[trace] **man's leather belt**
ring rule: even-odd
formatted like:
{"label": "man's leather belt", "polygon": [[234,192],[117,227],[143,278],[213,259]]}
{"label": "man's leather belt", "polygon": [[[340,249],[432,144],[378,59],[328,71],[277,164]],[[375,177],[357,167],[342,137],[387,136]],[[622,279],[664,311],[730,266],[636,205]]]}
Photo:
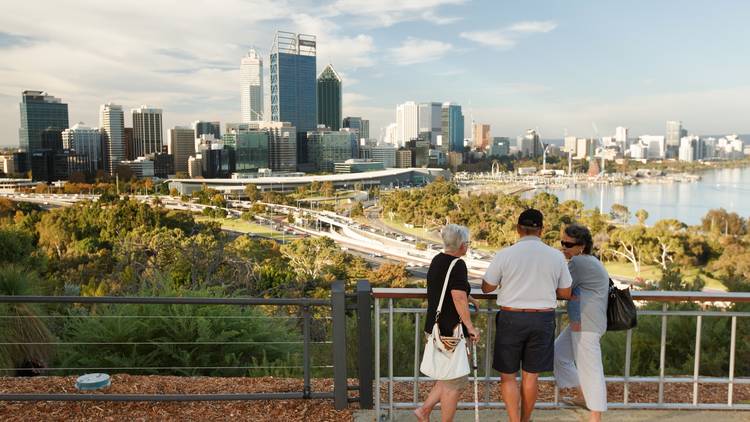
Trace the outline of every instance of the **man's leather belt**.
{"label": "man's leather belt", "polygon": [[513,312],[525,312],[529,313],[536,312],[550,312],[554,311],[554,308],[543,308],[539,309],[535,308],[517,308],[501,306],[500,308],[502,311]]}

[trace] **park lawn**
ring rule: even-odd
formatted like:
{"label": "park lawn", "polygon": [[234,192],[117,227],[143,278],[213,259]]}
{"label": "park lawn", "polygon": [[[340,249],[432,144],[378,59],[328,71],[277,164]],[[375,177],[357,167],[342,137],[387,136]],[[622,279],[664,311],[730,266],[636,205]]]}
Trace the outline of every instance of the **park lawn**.
{"label": "park lawn", "polygon": [[[622,262],[605,262],[604,264],[608,272],[613,275],[630,278],[634,278],[636,274],[631,264]],[[642,265],[640,276],[645,279],[654,280],[659,280],[661,277],[661,271],[659,267],[654,265]],[[705,274],[701,274],[706,284],[706,288],[717,290],[725,291],[726,287],[718,280],[710,277]],[[693,267],[682,271],[684,279],[691,280],[698,274],[699,268]]]}
{"label": "park lawn", "polygon": [[403,222],[397,219],[391,220],[387,218],[380,218],[380,221],[387,226],[391,228],[401,232],[406,233],[414,237],[421,239],[426,240],[433,243],[443,243],[439,236],[428,230],[424,228],[414,228],[406,227]]}
{"label": "park lawn", "polygon": [[266,226],[239,219],[215,218],[204,216],[195,216],[196,221],[216,221],[220,223],[222,229],[234,231],[248,234],[252,234],[277,239],[282,239],[284,235]]}

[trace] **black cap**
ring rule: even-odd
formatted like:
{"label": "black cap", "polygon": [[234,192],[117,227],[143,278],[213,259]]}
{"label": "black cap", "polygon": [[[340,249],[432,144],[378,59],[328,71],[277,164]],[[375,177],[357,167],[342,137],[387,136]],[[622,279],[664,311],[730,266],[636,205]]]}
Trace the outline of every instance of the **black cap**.
{"label": "black cap", "polygon": [[519,225],[527,227],[540,229],[543,225],[543,214],[539,210],[533,209],[525,209],[520,215],[518,221]]}

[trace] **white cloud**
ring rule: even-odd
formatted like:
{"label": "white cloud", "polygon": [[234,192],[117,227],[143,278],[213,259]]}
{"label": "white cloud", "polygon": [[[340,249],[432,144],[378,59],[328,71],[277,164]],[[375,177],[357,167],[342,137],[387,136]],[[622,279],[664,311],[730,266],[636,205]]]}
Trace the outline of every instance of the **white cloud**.
{"label": "white cloud", "polygon": [[376,27],[388,27],[403,22],[421,20],[441,25],[455,22],[460,17],[446,17],[438,14],[438,9],[444,6],[454,6],[464,4],[468,0],[375,0],[338,0],[331,5],[327,7],[331,16],[345,15],[353,17],[358,25],[371,28]]}
{"label": "white cloud", "polygon": [[516,46],[521,37],[537,33],[547,33],[555,29],[558,25],[551,21],[521,21],[502,29],[469,31],[460,33],[461,37],[477,43],[483,45],[502,50],[510,49]]}
{"label": "white cloud", "polygon": [[505,32],[501,30],[496,30],[494,31],[491,30],[487,31],[473,31],[460,33],[461,37],[480,44],[500,49],[510,49],[516,45],[516,40],[512,38]]}
{"label": "white cloud", "polygon": [[557,23],[550,21],[524,21],[513,24],[507,29],[512,32],[529,33],[545,33],[549,32],[553,30],[557,27]]}
{"label": "white cloud", "polygon": [[398,47],[391,49],[391,57],[396,64],[403,65],[408,65],[426,62],[436,60],[442,57],[450,51],[453,47],[451,44],[435,40],[420,39],[409,37]]}

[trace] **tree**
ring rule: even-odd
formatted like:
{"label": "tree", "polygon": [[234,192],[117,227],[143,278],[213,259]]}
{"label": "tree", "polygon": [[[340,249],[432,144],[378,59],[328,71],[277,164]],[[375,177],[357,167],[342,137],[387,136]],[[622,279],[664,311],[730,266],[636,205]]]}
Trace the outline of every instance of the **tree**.
{"label": "tree", "polygon": [[646,210],[642,209],[639,209],[636,213],[635,215],[640,225],[645,225],[645,223],[649,216],[649,214]]}
{"label": "tree", "polygon": [[728,213],[723,207],[719,209],[711,209],[702,219],[701,226],[704,231],[710,232],[715,234],[719,234],[739,236],[747,234],[746,221],[735,212]]}
{"label": "tree", "polygon": [[332,182],[328,181],[327,181],[322,184],[322,185],[320,189],[321,194],[326,197],[331,197],[335,195],[335,189]]}
{"label": "tree", "polygon": [[653,240],[653,251],[650,253],[652,262],[660,266],[664,270],[674,262],[675,258],[684,258],[686,253],[686,245],[687,241],[685,231],[686,225],[674,219],[659,220],[655,225],[647,230],[647,235],[649,239]]}
{"label": "tree", "polygon": [[373,286],[380,287],[402,288],[406,286],[409,279],[410,275],[403,263],[394,264],[386,263],[376,269],[370,271],[368,277]]}
{"label": "tree", "polygon": [[350,214],[350,217],[354,218],[355,217],[360,217],[364,216],[364,208],[361,202],[357,201],[352,207]]}
{"label": "tree", "polygon": [[644,240],[646,231],[643,226],[632,226],[628,227],[615,229],[610,235],[608,242],[604,247],[604,252],[613,257],[625,259],[631,263],[636,274],[640,274],[643,257]]}
{"label": "tree", "polygon": [[244,189],[244,193],[248,200],[251,201],[257,201],[259,198],[259,194],[257,186],[254,184],[247,184]]}
{"label": "tree", "polygon": [[630,212],[627,206],[620,204],[613,204],[611,207],[611,214],[612,218],[623,224],[627,224],[630,218]]}

